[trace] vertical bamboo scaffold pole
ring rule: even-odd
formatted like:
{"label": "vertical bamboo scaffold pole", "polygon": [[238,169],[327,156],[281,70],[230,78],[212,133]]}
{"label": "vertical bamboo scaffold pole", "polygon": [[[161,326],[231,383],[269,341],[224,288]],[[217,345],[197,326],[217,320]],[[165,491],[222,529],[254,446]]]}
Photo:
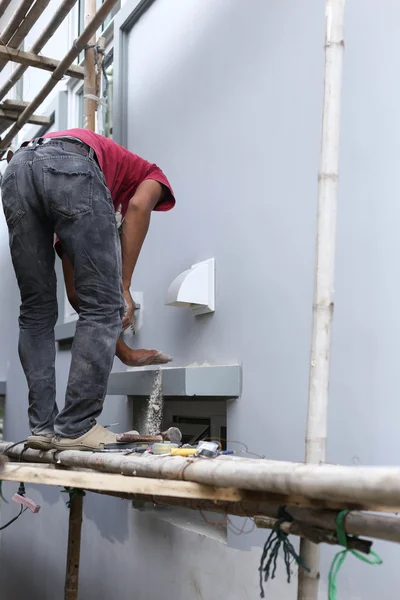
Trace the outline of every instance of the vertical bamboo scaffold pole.
{"label": "vertical bamboo scaffold pole", "polygon": [[[345,0],[326,0],[325,67],[321,150],[318,192],[318,203],[312,335],[309,382],[309,388],[305,459],[307,463],[317,464],[325,462],[326,452],[328,396],[329,384],[331,337],[334,302],[334,275],[339,152],[342,75],[344,44],[344,20]],[[300,553],[304,563],[310,570],[299,569],[298,600],[318,600],[320,554],[318,546],[302,538],[300,546]]]}

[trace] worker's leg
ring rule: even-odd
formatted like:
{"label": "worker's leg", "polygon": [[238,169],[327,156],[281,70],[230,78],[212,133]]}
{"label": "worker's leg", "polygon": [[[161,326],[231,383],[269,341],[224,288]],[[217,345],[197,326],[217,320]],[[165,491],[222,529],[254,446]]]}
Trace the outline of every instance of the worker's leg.
{"label": "worker's leg", "polygon": [[19,354],[29,387],[29,423],[31,431],[36,435],[53,433],[54,420],[58,412],[55,400],[55,351],[54,328],[57,318],[56,279],[54,267],[53,233],[52,224],[46,217],[42,210],[40,201],[33,183],[31,167],[29,161],[32,157],[32,151],[21,150],[14,158],[7,169],[1,187],[3,206],[9,230],[10,248],[21,296],[20,319]]}
{"label": "worker's leg", "polygon": [[55,423],[55,433],[64,437],[78,437],[93,427],[102,409],[118,337],[121,331],[124,309],[122,289],[120,246],[112,201],[100,170],[94,161],[78,155],[68,155],[68,160],[58,155],[56,149],[54,160],[49,160],[44,168],[44,191],[55,221],[55,230],[74,268],[75,285],[80,311],[72,348],[72,357],[64,410],[60,411]]}

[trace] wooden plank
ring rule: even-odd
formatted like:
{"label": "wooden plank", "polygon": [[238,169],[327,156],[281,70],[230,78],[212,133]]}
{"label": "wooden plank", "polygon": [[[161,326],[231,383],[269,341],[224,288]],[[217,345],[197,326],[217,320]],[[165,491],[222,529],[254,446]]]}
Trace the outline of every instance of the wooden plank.
{"label": "wooden plank", "polygon": [[158,496],[166,496],[186,498],[192,498],[232,502],[239,502],[245,499],[247,493],[236,488],[220,488],[189,482],[131,477],[108,473],[66,471],[57,469],[53,470],[44,468],[8,463],[1,474],[1,481],[22,481],[26,483],[50,485],[82,489],[107,491]]}
{"label": "wooden plank", "polygon": [[[51,125],[52,119],[48,116],[36,115],[32,115],[28,121],[28,123],[39,125]],[[0,118],[3,118],[13,122],[17,120],[19,116],[20,112],[13,110],[7,110],[0,108]]]}
{"label": "wooden plank", "polygon": [[15,110],[22,112],[26,107],[30,103],[21,100],[17,100],[7,99],[2,103],[0,104],[0,108]]}
{"label": "wooden plank", "polygon": [[[30,66],[52,72],[59,66],[60,61],[44,56],[4,46],[0,46],[0,60],[6,60],[21,64],[26,66]],[[71,77],[82,80],[84,77],[84,70],[81,66],[72,65],[65,71],[65,75]]]}

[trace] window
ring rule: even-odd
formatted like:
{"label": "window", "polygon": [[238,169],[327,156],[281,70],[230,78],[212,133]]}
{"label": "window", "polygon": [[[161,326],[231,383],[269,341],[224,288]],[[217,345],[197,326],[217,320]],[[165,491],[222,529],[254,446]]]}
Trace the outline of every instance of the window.
{"label": "window", "polygon": [[[79,37],[84,30],[85,28],[85,0],[79,0],[78,5],[78,14],[77,33],[77,37]],[[78,63],[81,63],[84,59],[84,51],[83,51],[79,54],[78,59]]]}
{"label": "window", "polygon": [[103,131],[99,132],[100,133],[107,137],[112,138],[113,128],[113,56],[112,53],[104,58],[104,62],[106,77],[104,77],[104,72],[101,79],[102,83],[102,91],[101,95],[104,100],[106,100],[106,105],[103,109]]}
{"label": "window", "polygon": [[84,126],[84,99],[83,88],[81,88],[81,89],[76,95],[77,110],[76,111],[77,121],[74,125],[74,127],[83,128]]}
{"label": "window", "polygon": [[[18,101],[23,101],[24,99],[24,81],[27,77],[20,77],[20,78],[16,83],[13,89],[14,93],[14,99]],[[25,45],[23,40],[19,47],[19,50],[23,51]],[[18,64],[15,64],[13,70],[16,70],[19,66]]]}
{"label": "window", "polygon": [[[78,5],[78,37],[82,33],[85,27],[85,0],[79,0]],[[101,30],[102,32],[106,29],[122,6],[120,1],[116,3],[116,4],[108,15],[106,19],[102,25]],[[97,11],[104,2],[104,0],[96,0],[96,5]]]}
{"label": "window", "polygon": [[82,33],[85,27],[85,0],[79,0],[78,5],[78,37]]}
{"label": "window", "polygon": [[[104,31],[110,23],[121,7],[121,3],[119,0],[110,12],[102,26],[102,31]],[[97,0],[98,5],[103,4],[105,0],[101,0],[101,2],[98,1],[100,0]]]}

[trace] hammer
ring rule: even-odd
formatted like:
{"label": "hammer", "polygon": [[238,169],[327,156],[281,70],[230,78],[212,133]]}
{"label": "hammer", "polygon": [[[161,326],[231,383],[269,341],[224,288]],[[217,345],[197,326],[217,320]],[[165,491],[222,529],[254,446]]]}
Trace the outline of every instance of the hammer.
{"label": "hammer", "polygon": [[170,427],[169,429],[156,435],[141,435],[136,432],[129,432],[117,434],[117,442],[138,442],[151,443],[162,442],[167,441],[175,443],[179,443],[182,438],[182,433],[178,428],[174,427]]}

